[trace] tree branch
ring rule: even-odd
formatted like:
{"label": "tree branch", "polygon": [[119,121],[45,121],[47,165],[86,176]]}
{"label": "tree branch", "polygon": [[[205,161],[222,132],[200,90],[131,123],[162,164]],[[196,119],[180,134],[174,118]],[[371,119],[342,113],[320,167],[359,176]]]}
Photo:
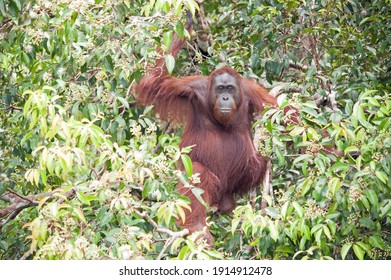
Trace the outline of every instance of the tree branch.
{"label": "tree branch", "polygon": [[185,229],[179,232],[175,232],[169,229],[160,227],[159,226],[148,214],[144,213],[141,212],[136,209],[133,208],[132,211],[143,218],[144,218],[152,225],[155,230],[155,231],[168,234],[170,236],[167,240],[158,257],[157,260],[160,260],[163,256],[168,247],[175,239],[180,238],[188,234],[189,234],[189,230]]}
{"label": "tree branch", "polygon": [[23,108],[18,107],[13,105],[9,105],[1,101],[0,100],[0,104],[4,105],[5,106],[6,106],[5,110],[9,110],[12,109],[20,111],[23,111]]}
{"label": "tree branch", "polygon": [[[55,193],[60,192],[57,190],[50,192],[27,196],[23,196],[19,194],[12,190],[9,189],[0,196],[0,200],[10,203],[10,205],[4,208],[0,209],[0,229],[7,223],[16,217],[23,209],[34,206],[37,206],[42,198],[48,197],[53,198]],[[70,198],[74,196],[76,192],[75,187],[65,193],[63,198],[59,200],[60,203],[64,201],[66,198]]]}
{"label": "tree branch", "polygon": [[338,109],[338,104],[336,100],[336,93],[333,89],[334,86],[333,86],[330,81],[328,84],[328,88],[329,92],[327,96],[329,102],[331,106],[333,111],[336,112]]}

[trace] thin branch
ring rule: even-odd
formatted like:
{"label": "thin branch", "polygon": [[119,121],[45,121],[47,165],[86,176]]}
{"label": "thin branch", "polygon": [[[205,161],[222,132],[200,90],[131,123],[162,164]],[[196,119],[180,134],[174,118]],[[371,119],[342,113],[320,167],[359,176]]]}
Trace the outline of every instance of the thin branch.
{"label": "thin branch", "polygon": [[328,88],[329,92],[327,97],[329,102],[331,106],[333,111],[336,112],[338,109],[336,98],[336,93],[333,89],[333,86],[330,81],[328,84]]}
{"label": "thin branch", "polygon": [[157,232],[165,233],[170,235],[170,236],[178,238],[178,237],[182,237],[188,234],[190,232],[186,229],[185,229],[179,232],[175,232],[166,228],[162,228],[158,226],[158,225],[150,216],[145,213],[142,213],[135,209],[132,209],[136,214],[146,219],[154,228]]}
{"label": "thin branch", "polygon": [[303,72],[308,70],[310,68],[306,65],[305,65],[298,63],[289,62],[289,67],[297,70],[303,71]]}
{"label": "thin branch", "polygon": [[133,208],[132,211],[143,218],[145,218],[153,227],[155,231],[168,234],[170,236],[167,240],[159,255],[157,259],[160,260],[163,256],[163,255],[168,248],[171,243],[174,242],[175,239],[180,238],[188,234],[189,234],[189,230],[187,229],[177,232],[175,232],[166,228],[159,227],[159,226],[148,214],[144,213],[141,212],[136,209]]}
{"label": "thin branch", "polygon": [[6,224],[13,219],[24,209],[26,208],[20,208],[10,213],[6,219],[0,221],[0,228],[1,228]]}
{"label": "thin branch", "polygon": [[[10,215],[14,216],[12,218],[16,217],[17,214],[24,209],[39,203],[34,201],[35,200],[30,197],[23,197],[20,195],[15,195],[15,193],[14,192],[6,191],[0,197],[1,200],[12,203],[8,206],[2,209],[0,209],[0,218]],[[0,222],[0,228],[7,222],[10,220],[9,218]],[[15,214],[16,211],[16,216]]]}
{"label": "thin branch", "polygon": [[1,101],[0,100],[0,104],[4,105],[5,106],[6,106],[5,110],[9,110],[12,109],[20,111],[23,111],[23,108],[18,107],[13,105],[9,105]]}
{"label": "thin branch", "polygon": [[272,88],[269,92],[270,96],[271,94],[272,96],[277,98],[281,93],[282,89],[286,87],[288,85],[284,84],[280,84]]}
{"label": "thin branch", "polygon": [[270,159],[267,164],[266,173],[262,183],[263,187],[262,196],[261,206],[261,210],[263,210],[263,212],[268,205],[268,203],[266,199],[266,196],[270,196],[272,199],[273,202],[274,198],[273,192],[272,177],[272,169]]}
{"label": "thin branch", "polygon": [[[289,62],[289,67],[300,71],[305,72],[309,70],[311,68],[307,65],[306,65],[299,63]],[[317,69],[317,72],[316,70],[315,75],[320,76],[323,74],[322,70]]]}
{"label": "thin branch", "polygon": [[130,17],[133,21],[138,22],[152,21],[157,18],[165,19],[164,18],[164,16],[160,14],[158,14],[148,17],[136,16],[132,16]]}
{"label": "thin branch", "polygon": [[282,94],[290,93],[294,93],[298,92],[300,93],[302,89],[300,87],[296,85],[292,85],[288,83],[281,83],[277,85],[270,89],[269,94],[275,97],[276,98]]}
{"label": "thin branch", "polygon": [[168,248],[170,244],[171,245],[173,243],[176,238],[172,237],[171,237],[167,239],[163,247],[156,260],[161,260],[163,256],[163,255]]}
{"label": "thin branch", "polygon": [[30,250],[28,251],[22,256],[20,260],[26,260],[32,253]]}
{"label": "thin branch", "polygon": [[[0,196],[0,200],[7,202],[11,204],[4,208],[0,209],[0,229],[7,223],[16,217],[23,209],[38,205],[41,199],[47,197],[53,198],[55,193],[60,192],[57,190],[50,192],[27,196],[23,196],[19,194],[12,190],[9,189]],[[59,199],[59,203],[62,203],[65,199],[73,197],[76,193],[76,187],[64,193],[64,198]]]}
{"label": "thin branch", "polygon": [[21,199],[25,200],[31,203],[33,203],[33,201],[27,197],[25,197],[10,189],[8,189],[8,193],[9,192],[18,197]]}

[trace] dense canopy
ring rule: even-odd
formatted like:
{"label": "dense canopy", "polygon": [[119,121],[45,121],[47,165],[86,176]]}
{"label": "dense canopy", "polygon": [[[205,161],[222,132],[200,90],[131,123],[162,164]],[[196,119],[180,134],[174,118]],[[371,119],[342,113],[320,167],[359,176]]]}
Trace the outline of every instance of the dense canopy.
{"label": "dense canopy", "polygon": [[[145,1],[137,0],[0,0],[0,259],[391,259],[391,4],[389,0],[358,1],[290,0],[226,0],[222,1],[168,0]],[[261,208],[262,191],[237,198],[237,205],[232,214],[217,215],[209,208],[208,226],[215,239],[213,248],[176,225],[174,220],[183,218],[190,201],[176,191],[177,184],[192,185],[197,198],[203,193],[197,188],[199,176],[193,172],[189,154],[191,147],[179,148],[182,127],[175,127],[160,119],[151,106],[144,108],[135,105],[134,86],[159,56],[157,49],[168,50],[174,33],[181,38],[188,37],[188,42],[176,59],[170,53],[164,57],[168,71],[175,76],[208,75],[219,67],[230,66],[243,76],[252,79],[280,98],[281,108],[266,108],[253,127],[255,145],[261,153],[271,158],[273,192],[264,198],[268,205],[264,212]],[[300,110],[299,125],[287,126],[282,108],[288,104]],[[187,9],[194,15],[193,31],[189,34],[184,27]],[[178,161],[184,165],[184,171],[178,171]],[[325,146],[339,152],[329,152]]]}

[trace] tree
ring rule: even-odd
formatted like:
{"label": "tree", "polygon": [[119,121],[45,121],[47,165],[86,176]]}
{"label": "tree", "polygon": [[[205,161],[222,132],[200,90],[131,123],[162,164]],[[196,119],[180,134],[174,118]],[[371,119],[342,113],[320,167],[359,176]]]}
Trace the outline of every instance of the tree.
{"label": "tree", "polygon": [[[306,259],[390,259],[391,216],[390,57],[390,1],[206,1],[199,7],[193,0],[137,1],[0,0],[0,76],[1,92],[0,107],[0,253],[1,259],[101,259],[114,258],[137,259]],[[210,217],[211,230],[217,241],[212,249],[174,225],[175,218],[182,218],[188,201],[174,190],[178,179],[197,187],[197,177],[176,170],[176,161],[181,160],[191,166],[185,150],[178,149],[180,132],[155,118],[152,108],[142,110],[134,105],[131,86],[140,79],[147,65],[157,57],[156,47],[167,48],[175,31],[180,37],[187,36],[183,26],[185,8],[197,14],[196,25],[208,37],[204,42],[191,40],[177,61],[167,57],[167,65],[176,75],[207,74],[222,65],[230,65],[243,75],[254,79],[301,110],[301,125],[287,133],[281,124],[282,110],[267,110],[257,124],[256,142],[262,152],[272,157],[274,197],[268,197],[270,205],[264,214],[259,207],[261,198],[257,197],[253,208],[243,198],[232,215]],[[325,154],[321,147],[335,145],[344,155]]]}

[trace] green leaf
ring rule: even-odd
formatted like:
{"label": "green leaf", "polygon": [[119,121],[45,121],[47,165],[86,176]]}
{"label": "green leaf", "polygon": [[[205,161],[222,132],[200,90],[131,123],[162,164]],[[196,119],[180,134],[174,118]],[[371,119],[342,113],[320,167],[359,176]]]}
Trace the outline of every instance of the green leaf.
{"label": "green leaf", "polygon": [[376,227],[375,223],[370,219],[366,217],[361,217],[359,220],[359,221],[361,225],[361,226],[365,227],[369,229],[375,229]]}
{"label": "green leaf", "polygon": [[311,232],[311,234],[313,234],[318,231],[323,227],[323,224],[316,224],[316,225],[312,227]]}
{"label": "green leaf", "polygon": [[128,110],[129,110],[129,104],[126,100],[126,99],[121,96],[117,94],[115,94],[115,96],[116,100],[120,101],[121,104]]}
{"label": "green leaf", "polygon": [[341,213],[337,211],[332,211],[334,212],[329,212],[326,216],[327,219],[334,219],[338,218],[341,214]]}
{"label": "green leaf", "polygon": [[23,10],[22,9],[22,6],[19,0],[10,0],[14,3],[15,3],[19,11]]}
{"label": "green leaf", "polygon": [[369,190],[366,192],[366,196],[372,205],[376,208],[378,207],[378,197],[375,191],[373,190]]}
{"label": "green leaf", "polygon": [[315,163],[317,168],[323,173],[325,173],[326,169],[326,165],[323,159],[318,157],[316,159],[315,157],[314,163]]}
{"label": "green leaf", "polygon": [[297,202],[293,202],[292,204],[299,216],[301,219],[304,215],[304,211],[303,207],[300,206]]}
{"label": "green leaf", "polygon": [[289,134],[292,136],[296,136],[300,135],[304,132],[305,128],[303,127],[296,126],[293,130],[291,130]]}
{"label": "green leaf", "polygon": [[301,230],[302,233],[306,240],[310,240],[311,238],[311,232],[309,226],[307,225],[303,222],[303,224]]}
{"label": "green leaf", "polygon": [[113,62],[111,56],[107,55],[103,60],[103,64],[105,67],[110,73],[114,73],[114,69]]}
{"label": "green leaf", "polygon": [[388,214],[390,215],[391,213],[388,212],[391,212],[391,199],[387,199],[383,201],[382,201],[380,205],[380,217],[383,217]]}
{"label": "green leaf", "polygon": [[359,170],[361,170],[362,158],[361,154],[356,160],[356,168]]}
{"label": "green leaf", "polygon": [[314,75],[316,71],[316,68],[315,67],[311,67],[311,69],[310,67],[306,74],[306,78],[308,79]]}
{"label": "green leaf", "polygon": [[368,211],[370,209],[370,205],[366,196],[362,196],[360,200],[363,204]]}
{"label": "green leaf", "polygon": [[73,210],[81,221],[82,221],[86,224],[87,222],[84,216],[82,209],[78,208],[74,208]]}
{"label": "green leaf", "polygon": [[318,246],[321,246],[321,239],[323,231],[321,230],[320,230],[316,232],[315,235],[315,240]]}
{"label": "green leaf", "polygon": [[339,189],[341,185],[341,182],[339,178],[335,177],[334,177],[330,179],[328,184],[328,188],[332,195],[334,196],[337,192]]}
{"label": "green leaf", "polygon": [[39,234],[42,240],[46,240],[47,235],[48,231],[48,223],[46,221],[42,221],[40,224],[39,231],[40,233]]}
{"label": "green leaf", "polygon": [[282,246],[278,246],[275,251],[277,252],[288,253],[292,254],[295,253],[295,249],[294,251],[289,245],[280,245]]}
{"label": "green leaf", "polygon": [[351,152],[358,151],[359,151],[359,148],[355,146],[351,146],[347,147],[344,151],[345,156],[346,155]]}
{"label": "green leaf", "polygon": [[2,15],[2,16],[6,16],[6,12],[4,0],[0,0],[0,11]]}
{"label": "green leaf", "polygon": [[165,58],[166,66],[168,73],[171,75],[174,69],[175,65],[175,59],[171,54],[167,54]]}
{"label": "green leaf", "polygon": [[175,206],[172,202],[171,204],[170,202],[169,207],[166,208],[165,214],[164,221],[167,226],[169,226],[171,220],[173,216],[174,210],[174,206]]}
{"label": "green leaf", "polygon": [[[332,165],[330,170],[333,172],[335,172],[339,170],[346,171],[349,169],[349,165],[345,163],[341,162],[337,162],[333,165]],[[346,155],[346,152],[345,153]]]}
{"label": "green leaf", "polygon": [[381,180],[384,184],[388,184],[387,183],[388,178],[385,172],[381,171],[376,171],[375,173],[377,178]]}
{"label": "green leaf", "polygon": [[231,234],[234,235],[234,233],[235,233],[238,226],[240,222],[240,219],[233,219],[232,221],[231,228],[232,226],[231,230]]}
{"label": "green leaf", "polygon": [[309,129],[308,127],[307,134],[309,138],[310,139],[319,140],[319,135],[316,130],[310,127]]}
{"label": "green leaf", "polygon": [[296,165],[298,162],[306,160],[313,158],[313,156],[306,154],[300,156],[294,160],[293,165]]}
{"label": "green leaf", "polygon": [[307,178],[304,182],[302,187],[301,190],[301,195],[304,196],[310,189],[312,185],[313,181],[311,178]]}
{"label": "green leaf", "polygon": [[197,3],[193,0],[187,0],[188,1],[184,1],[183,5],[184,4],[190,11],[193,16],[195,15],[195,11],[200,9],[199,8],[199,7]]}
{"label": "green leaf", "polygon": [[283,206],[281,208],[281,215],[283,220],[286,220],[287,218],[288,209],[289,205],[289,202],[285,202]]}
{"label": "green leaf", "polygon": [[319,114],[317,111],[311,108],[305,107],[303,107],[301,111],[306,113],[315,118],[317,118]]}
{"label": "green leaf", "polygon": [[352,246],[352,243],[347,243],[343,245],[341,249],[341,256],[344,261],[346,258],[346,256]]}
{"label": "green leaf", "polygon": [[327,225],[323,225],[323,231],[328,238],[330,240],[332,240],[333,239],[331,235],[330,231]]}
{"label": "green leaf", "polygon": [[329,220],[327,224],[327,225],[330,230],[332,235],[335,235],[337,230],[337,226],[333,221]]}
{"label": "green leaf", "polygon": [[277,221],[273,222],[272,220],[269,220],[269,224],[268,226],[270,233],[270,237],[275,241],[277,241],[279,236],[279,234],[277,226]]}
{"label": "green leaf", "polygon": [[193,168],[191,159],[188,155],[184,154],[181,154],[181,159],[185,169],[188,176],[191,177],[193,174]]}
{"label": "green leaf", "polygon": [[172,44],[172,39],[173,35],[171,31],[170,32],[166,32],[163,36],[164,48],[167,52],[168,51],[170,50],[171,42]]}
{"label": "green leaf", "polygon": [[280,75],[281,72],[283,68],[283,64],[276,61],[274,61],[270,60],[266,62],[265,65],[266,70],[276,76]]}
{"label": "green leaf", "polygon": [[47,176],[46,169],[42,169],[39,171],[42,181],[42,182],[45,186],[47,183]]}
{"label": "green leaf", "polygon": [[363,105],[358,102],[354,105],[353,110],[353,115],[365,128],[372,129],[372,128],[371,124],[367,121],[367,118],[364,112],[364,110]]}
{"label": "green leaf", "polygon": [[391,124],[391,118],[387,117],[388,118],[384,118],[381,122],[379,126],[379,130],[384,130],[388,129],[391,125],[390,122]]}
{"label": "green leaf", "polygon": [[111,212],[106,212],[104,216],[100,222],[100,227],[102,227],[108,224],[114,216]]}
{"label": "green leaf", "polygon": [[376,247],[381,249],[385,249],[385,244],[382,238],[378,236],[373,235],[371,236],[370,236],[368,240],[372,247]]}
{"label": "green leaf", "polygon": [[184,39],[184,26],[181,21],[178,20],[176,26],[175,30],[179,38],[182,40]]}
{"label": "green leaf", "polygon": [[76,194],[79,200],[83,203],[89,206],[90,204],[90,202],[86,195],[82,192],[80,191],[79,190]]}
{"label": "green leaf", "polygon": [[372,47],[368,46],[366,46],[367,50],[370,51],[376,58],[376,49]]}
{"label": "green leaf", "polygon": [[279,165],[282,166],[286,165],[285,164],[285,157],[282,151],[277,147],[276,146],[276,150],[275,148],[276,155],[279,161]]}
{"label": "green leaf", "polygon": [[204,190],[201,189],[196,187],[191,187],[191,190],[192,192],[199,201],[204,205],[206,205],[206,204],[201,195],[204,193]]}
{"label": "green leaf", "polygon": [[358,245],[356,244],[354,244],[353,247],[354,252],[357,257],[359,260],[363,260],[364,258],[365,251]]}

